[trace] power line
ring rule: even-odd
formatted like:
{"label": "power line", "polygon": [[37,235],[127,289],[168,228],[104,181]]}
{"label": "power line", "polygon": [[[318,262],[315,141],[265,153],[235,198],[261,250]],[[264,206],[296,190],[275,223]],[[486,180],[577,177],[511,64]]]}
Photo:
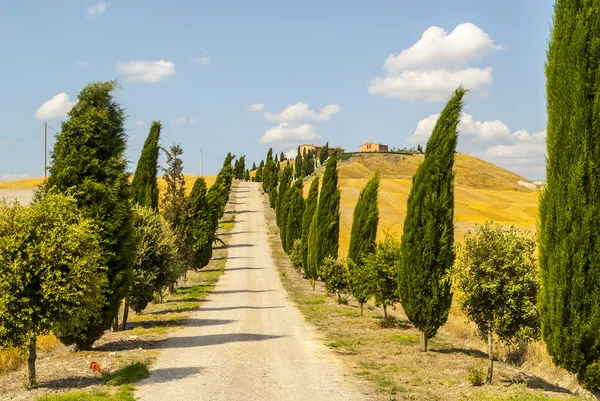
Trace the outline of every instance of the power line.
{"label": "power line", "polygon": [[33,134],[33,132],[32,132],[30,133],[29,133],[17,140],[1,148],[0,147],[0,151],[2,151],[21,141],[29,136]]}

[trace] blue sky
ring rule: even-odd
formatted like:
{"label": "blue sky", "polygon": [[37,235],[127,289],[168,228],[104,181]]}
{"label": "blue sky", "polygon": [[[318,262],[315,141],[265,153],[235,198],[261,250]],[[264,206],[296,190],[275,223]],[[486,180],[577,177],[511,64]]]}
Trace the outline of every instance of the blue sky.
{"label": "blue sky", "polygon": [[401,148],[425,144],[437,115],[458,82],[472,89],[466,99],[458,151],[470,153],[534,179],[544,178],[545,126],[544,64],[553,3],[549,0],[488,2],[484,1],[315,1],[293,2],[271,1],[69,1],[47,2],[26,0],[17,2],[0,1],[0,47],[3,53],[0,81],[4,94],[0,99],[3,126],[0,141],[0,179],[43,175],[43,121],[57,129],[81,88],[91,81],[118,79],[122,88],[115,93],[129,115],[126,126],[130,137],[128,155],[133,170],[152,120],[163,121],[162,146],[177,142],[183,145],[185,172],[198,174],[200,148],[204,149],[204,174],[216,174],[227,151],[245,155],[250,164],[261,161],[269,147],[286,152],[303,142],[325,143],[355,151],[364,141],[380,142]]}

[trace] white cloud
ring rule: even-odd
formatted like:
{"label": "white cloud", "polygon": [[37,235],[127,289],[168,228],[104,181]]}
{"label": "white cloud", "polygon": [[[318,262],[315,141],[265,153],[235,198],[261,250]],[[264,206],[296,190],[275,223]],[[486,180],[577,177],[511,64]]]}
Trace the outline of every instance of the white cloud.
{"label": "white cloud", "polygon": [[330,120],[331,116],[340,112],[341,109],[339,104],[328,104],[322,108],[319,114],[309,108],[308,104],[300,102],[286,107],[281,113],[275,114],[267,112],[264,115],[266,119],[272,121],[289,122],[307,120],[311,120],[326,121]]}
{"label": "white cloud", "polygon": [[294,148],[284,153],[288,161],[289,160],[295,159],[298,153],[298,152],[297,148]]}
{"label": "white cloud", "polygon": [[170,122],[174,126],[178,126],[188,124],[188,125],[195,124],[196,122],[196,118],[192,117],[180,117]]}
{"label": "white cloud", "polygon": [[476,91],[485,85],[491,85],[493,82],[491,66],[484,69],[476,68],[469,68],[457,71],[436,70],[430,71],[406,70],[399,73],[394,73],[372,79],[368,89],[370,94],[381,94],[390,97],[399,97],[408,100],[418,100],[422,99],[432,102],[441,102],[447,100],[454,90],[460,85],[472,91]]}
{"label": "white cloud", "polygon": [[441,28],[434,26],[428,28],[414,45],[397,55],[389,55],[383,66],[385,73],[384,77],[377,77],[370,80],[368,89],[371,94],[378,94],[410,100],[426,100],[430,102],[443,102],[460,84],[472,91],[476,91],[485,86],[493,83],[492,68],[467,67],[468,62],[480,60],[490,54],[504,48],[495,43],[482,29],[471,23],[464,23],[459,25],[449,34]]}
{"label": "white cloud", "polygon": [[502,50],[503,46],[496,45],[489,35],[477,26],[471,23],[459,24],[449,35],[443,28],[432,26],[425,30],[420,40],[415,43],[412,47],[405,49],[397,56],[390,55],[383,66],[385,70],[394,72],[414,68],[464,68],[469,60],[479,60],[496,51]]}
{"label": "white cloud", "polygon": [[529,179],[540,179],[544,177],[545,173],[546,145],[546,130],[532,134],[524,130],[520,130],[512,134],[513,143],[509,145],[500,144],[489,147],[486,151],[481,154],[481,157],[509,170],[517,171]]}
{"label": "white cloud", "polygon": [[259,141],[262,144],[268,144],[295,145],[307,141],[320,139],[321,137],[310,124],[304,124],[299,126],[286,122],[282,122],[282,123],[267,130]]}
{"label": "white cloud", "polygon": [[87,60],[80,60],[77,62],[77,66],[79,67],[83,67],[82,68],[87,66],[88,64]]}
{"label": "white cloud", "polygon": [[0,177],[0,181],[9,181],[16,180],[20,179],[27,178],[30,176],[27,174],[21,174],[7,173],[3,173]]}
{"label": "white cloud", "polygon": [[94,17],[98,15],[102,15],[106,11],[107,3],[103,1],[98,3],[97,3],[86,9],[85,14],[88,18]]}
{"label": "white cloud", "polygon": [[138,126],[144,126],[145,124],[145,122],[141,120],[137,120],[136,122],[135,120],[135,125]]}
{"label": "white cloud", "polygon": [[64,93],[59,93],[49,100],[43,103],[37,110],[35,114],[35,118],[39,120],[47,120],[59,118],[64,118],[71,109],[77,102],[75,101],[71,101],[68,94]]}
{"label": "white cloud", "polygon": [[162,60],[156,61],[137,61],[123,62],[116,65],[117,72],[124,74],[126,79],[136,82],[156,82],[175,73],[175,65],[173,62]]}
{"label": "white cloud", "polygon": [[256,103],[249,106],[248,107],[248,111],[253,111],[251,112],[259,111],[263,110],[265,106],[264,104],[260,103]]}
{"label": "white cloud", "polygon": [[205,56],[202,57],[193,59],[191,62],[194,64],[209,64],[210,60],[210,58]]}
{"label": "white cloud", "polygon": [[[475,121],[471,114],[461,113],[461,120],[458,126],[459,135],[469,137],[469,139],[480,141],[508,141],[510,138],[510,131],[507,125],[500,120],[490,121]],[[415,131],[412,136],[407,139],[411,143],[415,143],[426,144],[440,115],[438,114],[432,114],[418,122]],[[523,131],[517,131],[516,134]]]}

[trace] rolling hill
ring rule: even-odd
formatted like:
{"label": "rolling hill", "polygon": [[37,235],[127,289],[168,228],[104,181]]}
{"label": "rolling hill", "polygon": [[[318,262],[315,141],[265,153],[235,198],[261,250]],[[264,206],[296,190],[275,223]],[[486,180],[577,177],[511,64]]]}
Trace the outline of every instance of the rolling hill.
{"label": "rolling hill", "polygon": [[[455,233],[457,241],[462,241],[466,233],[478,223],[493,220],[504,225],[511,225],[534,232],[537,215],[539,191],[525,188],[517,183],[526,179],[516,174],[470,155],[458,154],[455,163]],[[338,163],[339,180],[338,185],[341,191],[340,257],[345,257],[348,249],[353,213],[360,192],[370,178],[377,170],[382,178],[379,193],[380,220],[378,232],[378,239],[386,233],[399,237],[402,233],[408,195],[410,191],[412,178],[424,155],[374,154],[357,154],[344,161]],[[311,179],[305,183],[304,192],[306,197]]]}

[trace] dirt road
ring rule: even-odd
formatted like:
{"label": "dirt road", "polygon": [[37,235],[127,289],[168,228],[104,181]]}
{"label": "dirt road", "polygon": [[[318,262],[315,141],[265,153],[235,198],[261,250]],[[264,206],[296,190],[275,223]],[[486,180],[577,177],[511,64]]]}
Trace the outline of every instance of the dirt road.
{"label": "dirt road", "polygon": [[226,240],[229,250],[225,273],[201,309],[192,315],[186,328],[175,332],[168,340],[151,372],[150,378],[140,383],[136,395],[141,401],[218,400],[364,400],[369,396],[360,393],[355,384],[357,380],[316,337],[295,306],[288,299],[273,262],[267,239],[264,208],[257,184],[243,183],[234,188],[232,193],[236,219],[235,226]]}

